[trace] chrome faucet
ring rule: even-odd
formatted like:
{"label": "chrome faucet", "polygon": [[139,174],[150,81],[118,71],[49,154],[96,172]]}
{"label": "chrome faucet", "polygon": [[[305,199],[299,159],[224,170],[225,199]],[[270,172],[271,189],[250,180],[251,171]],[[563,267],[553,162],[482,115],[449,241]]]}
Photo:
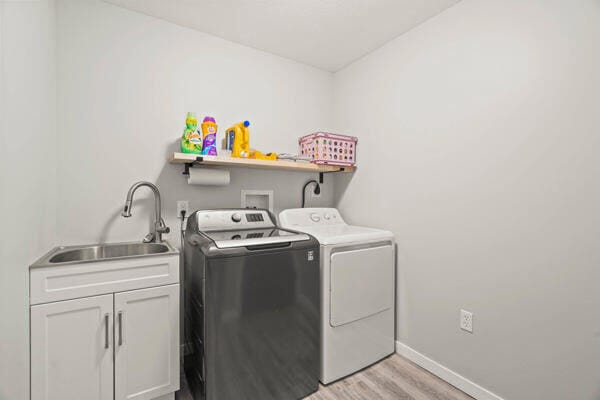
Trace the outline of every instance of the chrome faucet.
{"label": "chrome faucet", "polygon": [[153,242],[158,243],[162,242],[162,233],[170,233],[170,228],[166,226],[164,221],[161,216],[161,199],[159,190],[153,183],[142,181],[132,185],[127,194],[125,205],[121,215],[127,218],[132,216],[131,212],[132,206],[133,196],[135,192],[139,187],[144,186],[148,187],[153,191],[155,202],[155,214],[154,229],[144,237],[143,242],[148,243]]}

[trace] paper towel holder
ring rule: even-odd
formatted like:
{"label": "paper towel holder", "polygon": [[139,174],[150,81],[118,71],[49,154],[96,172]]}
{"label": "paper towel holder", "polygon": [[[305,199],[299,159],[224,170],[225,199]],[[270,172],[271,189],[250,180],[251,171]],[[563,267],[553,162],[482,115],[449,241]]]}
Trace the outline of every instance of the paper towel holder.
{"label": "paper towel holder", "polygon": [[184,171],[181,173],[184,175],[189,175],[190,174],[189,169],[193,167],[196,163],[200,163],[204,161],[204,160],[202,156],[197,156],[195,161],[190,163],[185,163],[184,166]]}

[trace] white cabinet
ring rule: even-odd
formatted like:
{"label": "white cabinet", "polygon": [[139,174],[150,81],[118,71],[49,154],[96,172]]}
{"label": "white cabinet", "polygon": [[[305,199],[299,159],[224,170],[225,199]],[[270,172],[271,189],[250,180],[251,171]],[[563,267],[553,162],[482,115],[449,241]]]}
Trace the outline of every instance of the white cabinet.
{"label": "white cabinet", "polygon": [[111,400],[113,396],[113,294],[39,305],[31,307],[31,400]]}
{"label": "white cabinet", "polygon": [[179,285],[168,286],[124,292],[115,294],[115,400],[149,400],[176,391],[179,387]]}
{"label": "white cabinet", "polygon": [[[31,286],[30,328],[31,340],[31,400],[170,400],[179,388],[180,371],[179,356],[179,270],[168,266],[178,265],[178,255],[167,257],[153,257],[121,261],[121,268],[114,262],[82,264],[72,266],[32,269],[30,276],[31,282],[47,282]],[[149,283],[168,283],[162,286],[144,287]],[[132,269],[137,274],[135,279],[131,279],[131,273]],[[76,291],[71,290],[75,283],[79,284]],[[77,299],[65,298],[70,294]]]}
{"label": "white cabinet", "polygon": [[145,258],[134,258],[126,260],[108,260],[100,262],[57,265],[45,268],[34,268],[30,270],[30,304],[38,304],[97,295],[166,285],[178,283],[179,279],[179,256],[156,256]]}

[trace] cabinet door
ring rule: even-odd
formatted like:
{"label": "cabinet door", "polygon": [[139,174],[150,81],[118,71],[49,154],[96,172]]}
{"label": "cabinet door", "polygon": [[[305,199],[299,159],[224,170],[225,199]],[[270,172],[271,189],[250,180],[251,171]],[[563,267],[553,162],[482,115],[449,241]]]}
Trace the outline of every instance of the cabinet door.
{"label": "cabinet door", "polygon": [[115,400],[149,400],[179,390],[179,284],[119,293],[115,294]]}
{"label": "cabinet door", "polygon": [[113,294],[32,306],[31,310],[31,400],[113,400]]}

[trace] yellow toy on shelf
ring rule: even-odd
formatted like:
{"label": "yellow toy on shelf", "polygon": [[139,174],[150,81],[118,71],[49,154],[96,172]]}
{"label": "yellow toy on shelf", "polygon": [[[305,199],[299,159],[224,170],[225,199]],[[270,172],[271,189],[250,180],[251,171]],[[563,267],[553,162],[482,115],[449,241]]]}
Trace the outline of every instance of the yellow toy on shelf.
{"label": "yellow toy on shelf", "polygon": [[246,158],[268,160],[277,160],[277,155],[274,153],[265,154],[254,149],[250,149],[250,133],[249,131],[250,121],[244,121],[236,124],[226,130],[225,147],[227,150],[231,151],[231,157],[238,158]]}
{"label": "yellow toy on shelf", "polygon": [[253,159],[270,160],[277,160],[277,154],[275,153],[269,153],[265,154],[257,150],[251,149],[249,158]]}

